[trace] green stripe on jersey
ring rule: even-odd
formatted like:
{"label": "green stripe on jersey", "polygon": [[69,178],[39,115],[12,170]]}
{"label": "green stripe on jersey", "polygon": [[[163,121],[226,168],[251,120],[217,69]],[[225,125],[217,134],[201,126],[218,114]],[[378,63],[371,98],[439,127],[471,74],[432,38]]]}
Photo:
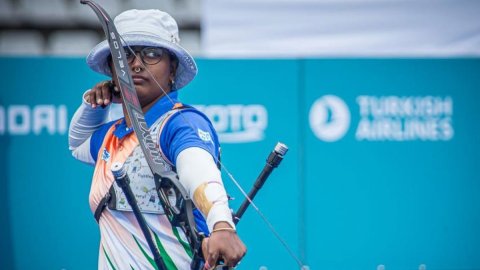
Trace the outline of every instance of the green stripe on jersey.
{"label": "green stripe on jersey", "polygon": [[152,266],[155,270],[159,270],[158,269],[155,262],[146,252],[142,247],[134,235],[132,233],[132,236],[134,239],[137,245],[141,251],[144,256]]}
{"label": "green stripe on jersey", "polygon": [[173,232],[174,234],[177,238],[177,240],[181,243],[189,257],[192,258],[193,258],[193,255],[192,250],[189,244],[182,239],[179,234],[178,229],[177,227],[172,227]]}
{"label": "green stripe on jersey", "polygon": [[109,264],[112,269],[115,270],[116,270],[116,269],[109,257],[104,247],[103,246],[102,244],[102,248]]}
{"label": "green stripe on jersey", "polygon": [[[171,258],[166,251],[161,242],[158,236],[155,232],[152,232],[155,238],[156,244],[159,250],[160,254],[160,255],[166,266],[168,270],[178,270],[178,269]],[[134,239],[141,251],[145,257],[154,268],[154,269],[158,270],[158,269],[155,262],[153,258],[150,257],[147,253],[142,247],[134,235],[132,235]]]}
{"label": "green stripe on jersey", "polygon": [[154,235],[157,247],[159,248],[162,259],[164,259],[164,261],[166,265],[168,270],[177,270],[177,268],[173,261],[166,251],[161,242],[158,236],[155,232],[151,231]]}

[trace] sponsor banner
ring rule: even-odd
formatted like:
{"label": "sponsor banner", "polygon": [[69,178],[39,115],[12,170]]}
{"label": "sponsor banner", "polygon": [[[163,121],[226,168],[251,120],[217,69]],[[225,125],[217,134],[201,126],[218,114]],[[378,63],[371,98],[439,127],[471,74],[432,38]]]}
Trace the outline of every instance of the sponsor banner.
{"label": "sponsor banner", "polygon": [[426,141],[447,141],[453,139],[454,131],[452,120],[453,114],[453,99],[449,96],[417,96],[413,97],[391,96],[357,96],[357,102],[361,119],[357,126],[355,136],[357,140],[380,141],[413,141],[417,140]]}
{"label": "sponsor banner", "polygon": [[[34,58],[0,58],[0,72],[4,75],[0,87],[0,161],[0,181],[4,188],[0,189],[0,204],[9,209],[7,217],[1,216],[0,238],[8,241],[0,243],[2,251],[8,251],[9,256],[3,257],[0,261],[0,269],[97,269],[98,247],[98,228],[89,209],[88,198],[92,168],[73,159],[68,148],[68,127],[69,121],[80,102],[84,91],[92,86],[95,81],[105,78],[88,71],[84,59]],[[3,229],[4,220],[9,223]]]}
{"label": "sponsor banner", "polygon": [[[8,260],[0,260],[0,269],[93,269],[97,268],[98,248],[98,228],[88,205],[88,196],[93,168],[74,160],[68,148],[68,125],[76,109],[80,105],[83,93],[97,82],[106,78],[89,71],[83,59],[27,58],[0,58],[0,70],[9,80],[3,80],[0,93],[0,161],[0,175],[5,188],[0,190],[0,203],[8,209],[2,212],[1,219],[8,222],[1,224],[0,238],[5,240],[0,245],[3,254],[8,254]],[[296,160],[298,153],[298,116],[288,111],[298,111],[298,62],[293,60],[287,61],[230,61],[198,60],[201,73],[192,84],[181,90],[180,96],[185,103],[193,104],[210,117],[218,132],[222,146],[223,178],[229,195],[236,200],[231,201],[232,208],[237,209],[243,201],[243,196],[228,177],[226,169],[248,191],[265,164],[266,159],[279,140],[291,147],[281,167],[273,172],[269,181],[260,191],[256,203],[290,245],[297,249],[300,230],[297,216],[285,221],[283,211],[296,213],[300,203],[297,186],[298,164]],[[251,255],[247,256],[242,262],[243,269],[268,269],[295,268],[295,260],[277,261],[278,256],[290,256],[273,236],[266,225],[251,207],[245,214],[238,227]],[[202,130],[196,130],[202,140],[211,141],[211,134]],[[123,113],[118,105],[112,108],[110,117],[115,118]],[[268,122],[272,116],[281,117],[282,121]],[[292,198],[287,205],[281,196],[287,196]],[[109,154],[104,152],[102,158],[109,159]],[[282,80],[275,81],[276,76],[281,76]],[[28,260],[23,259],[28,253]]]}
{"label": "sponsor banner", "polygon": [[228,104],[224,105],[216,104],[211,105],[193,105],[198,109],[204,113],[212,122],[218,133],[220,141],[223,143],[240,143],[257,142],[262,141],[265,137],[265,133],[268,126],[268,112],[266,107],[261,104]]}
{"label": "sponsor banner", "polygon": [[27,105],[10,105],[6,108],[0,105],[0,135],[8,134],[9,135],[39,135],[43,133],[54,135],[54,134],[63,135],[67,132],[67,107],[63,104],[57,106],[53,104],[43,104],[39,105],[35,105],[31,107]]}
{"label": "sponsor banner", "polygon": [[348,107],[342,99],[333,95],[326,95],[317,99],[311,107],[309,114],[309,120],[310,126],[315,136],[321,140],[329,142],[336,141],[343,137],[348,130],[350,123],[350,111]]}
{"label": "sponsor banner", "polygon": [[[343,138],[349,128],[355,129],[355,140],[360,141],[444,141],[453,140],[454,130],[452,119],[453,115],[453,99],[449,96],[416,96],[412,97],[394,96],[370,96],[362,95],[355,98],[359,110],[351,112],[347,104],[340,97],[333,95],[320,96],[312,105],[309,114],[309,123],[312,131],[318,139],[327,142],[334,142]],[[350,123],[352,113],[356,114],[354,119],[360,119],[358,123]]]}
{"label": "sponsor banner", "polygon": [[[480,59],[339,59],[229,60],[198,59],[199,76],[180,93],[181,100],[198,108],[210,118],[218,132],[222,147],[223,177],[234,210],[240,206],[243,196],[228,177],[229,173],[248,192],[264,165],[268,155],[279,140],[290,149],[282,162],[259,192],[255,202],[283,239],[311,269],[480,269],[478,254],[480,247],[480,184],[479,180],[480,156],[479,131],[475,126],[480,120],[480,107],[475,104],[480,98]],[[0,98],[0,175],[5,188],[0,190],[0,204],[5,206],[1,214],[0,247],[7,260],[0,260],[1,269],[96,269],[98,254],[98,228],[88,205],[88,196],[93,168],[74,160],[68,148],[68,124],[81,100],[82,93],[96,82],[106,78],[89,71],[82,59],[32,58],[0,58],[0,70],[8,79],[2,81]],[[238,230],[249,250],[238,269],[299,269],[297,264],[251,207],[238,225]],[[204,142],[213,139],[208,132],[196,130]],[[111,115],[122,113],[117,105]],[[109,159],[109,153],[103,153],[102,158]]]}
{"label": "sponsor banner", "polygon": [[480,266],[480,261],[474,253],[480,250],[478,227],[480,223],[479,207],[480,178],[478,172],[480,156],[479,131],[476,127],[480,114],[477,102],[480,98],[479,60],[457,59],[356,59],[306,60],[305,67],[305,113],[306,139],[304,144],[306,180],[305,186],[306,236],[306,257],[311,268],[326,269],[456,269],[460,268],[475,269]]}

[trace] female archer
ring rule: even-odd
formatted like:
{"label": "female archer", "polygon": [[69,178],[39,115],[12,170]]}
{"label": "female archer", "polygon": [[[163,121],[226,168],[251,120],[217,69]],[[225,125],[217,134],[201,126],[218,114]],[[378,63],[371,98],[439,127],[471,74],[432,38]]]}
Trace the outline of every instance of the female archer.
{"label": "female archer", "polygon": [[[210,269],[220,258],[228,266],[235,267],[246,253],[246,247],[237,235],[219,169],[216,165],[219,159],[219,144],[216,132],[207,117],[193,108],[181,103],[178,98],[178,91],[192,81],[197,72],[195,61],[185,49],[180,46],[177,23],[169,14],[158,10],[128,10],[117,16],[114,21],[125,47],[126,57],[141,107],[145,115],[145,120],[165,162],[177,173],[180,182],[193,200],[199,212],[195,213],[198,226],[206,225],[203,230],[208,236],[202,243],[206,269]],[[124,117],[110,122],[106,121],[110,105],[115,102],[122,102],[115,93],[117,82],[107,41],[103,41],[91,50],[86,62],[92,70],[113,78],[112,80],[100,82],[83,94],[83,102],[74,115],[69,128],[69,147],[76,159],[95,166],[89,198],[90,207],[95,214],[100,228],[99,269],[155,269],[149,248],[131,211],[124,207],[121,200],[110,202],[104,207],[106,198],[121,197],[121,193],[115,195],[114,178],[110,170],[113,162],[122,162],[135,190],[140,203],[142,198],[146,198],[143,208],[143,214],[160,254],[168,269],[190,269],[192,249],[186,244],[184,232],[171,225],[158,202],[158,195],[144,192],[151,191],[148,185],[153,182],[153,177],[132,128],[132,124],[123,104]]]}

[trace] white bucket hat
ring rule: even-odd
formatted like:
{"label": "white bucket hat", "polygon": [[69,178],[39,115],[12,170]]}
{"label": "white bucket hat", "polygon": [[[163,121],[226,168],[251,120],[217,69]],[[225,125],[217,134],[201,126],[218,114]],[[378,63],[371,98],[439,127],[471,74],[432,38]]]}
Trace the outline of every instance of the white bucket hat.
{"label": "white bucket hat", "polygon": [[[174,89],[177,90],[183,87],[193,80],[197,73],[197,67],[193,58],[184,48],[179,45],[178,27],[176,21],[167,13],[157,10],[141,10],[131,9],[120,14],[114,19],[114,23],[119,33],[122,37],[121,41],[129,46],[151,46],[164,48],[175,54],[179,62],[175,78]],[[92,49],[86,59],[87,63],[92,70],[111,77],[112,75],[110,68],[107,62],[108,57],[110,53],[108,41],[104,40]]]}

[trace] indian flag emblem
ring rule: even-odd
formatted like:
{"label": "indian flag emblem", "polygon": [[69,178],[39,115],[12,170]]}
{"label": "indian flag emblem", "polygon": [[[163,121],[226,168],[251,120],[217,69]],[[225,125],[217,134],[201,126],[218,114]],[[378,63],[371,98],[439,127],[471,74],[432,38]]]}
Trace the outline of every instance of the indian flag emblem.
{"label": "indian flag emblem", "polygon": [[102,160],[106,161],[107,163],[110,158],[110,154],[105,147],[103,150],[102,156]]}
{"label": "indian flag emblem", "polygon": [[212,142],[212,139],[210,133],[206,131],[204,131],[200,129],[198,129],[198,134],[200,139],[206,142]]}

